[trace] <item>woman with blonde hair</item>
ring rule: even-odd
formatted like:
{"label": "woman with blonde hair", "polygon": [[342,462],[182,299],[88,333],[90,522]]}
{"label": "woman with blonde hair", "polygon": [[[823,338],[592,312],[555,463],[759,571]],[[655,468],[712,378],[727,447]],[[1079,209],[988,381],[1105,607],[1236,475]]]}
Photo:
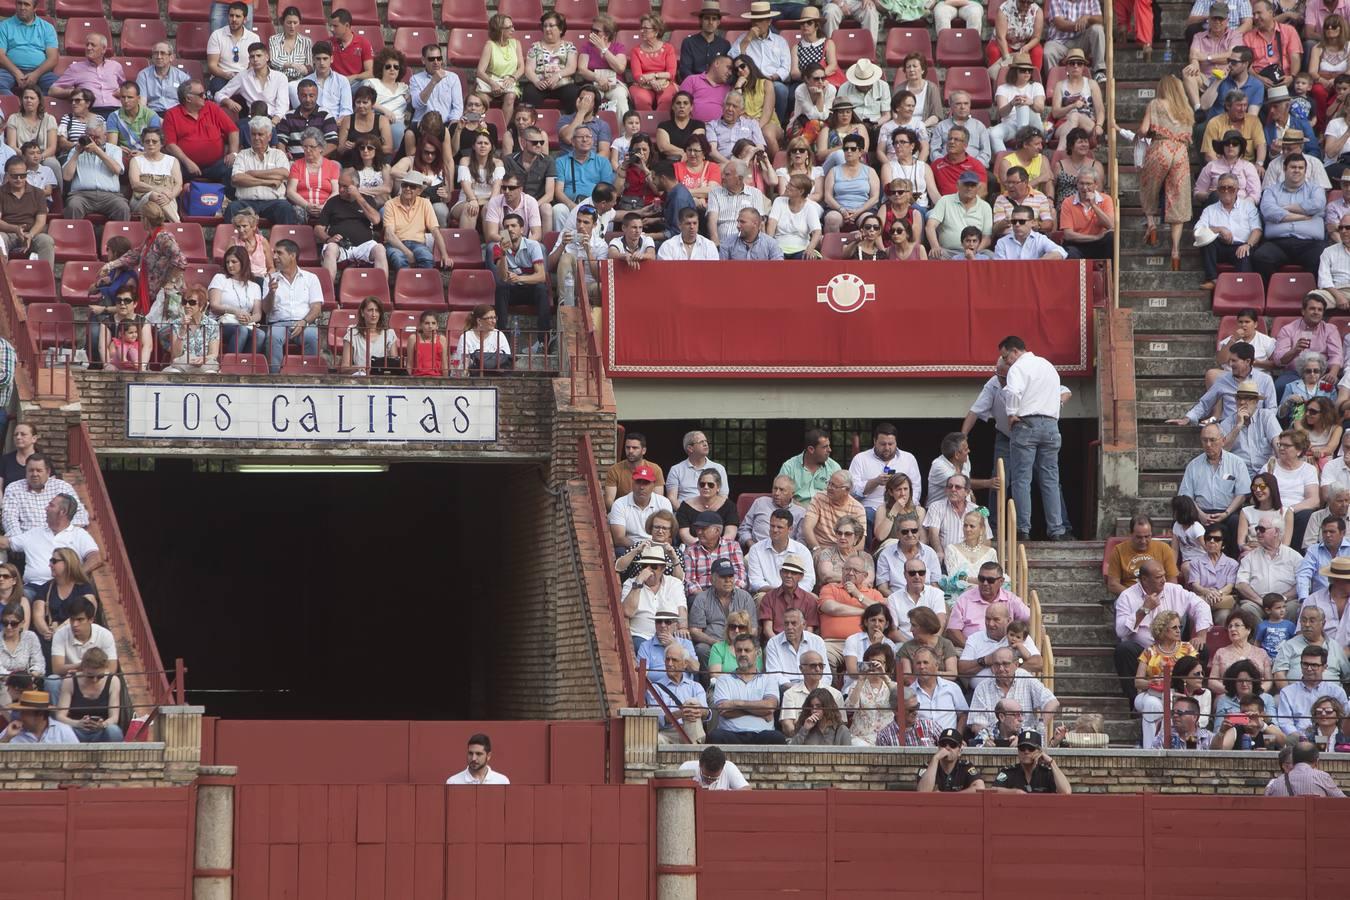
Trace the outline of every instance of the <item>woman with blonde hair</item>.
{"label": "woman with blonde hair", "polygon": [[43,645],[45,655],[50,656],[51,639],[55,629],[70,617],[70,609],[78,599],[86,599],[96,607],[95,621],[102,623],[103,612],[97,598],[95,589],[83,569],[81,559],[72,548],[57,548],[52,553],[50,566],[53,579],[41,587],[32,604],[32,624]]}
{"label": "woman with blonde hair", "polygon": [[999,563],[997,552],[988,539],[986,514],[974,508],[962,517],[962,529],[963,539],[960,543],[948,544],[945,549],[944,561],[948,574],[941,585],[949,598],[977,586],[973,579],[985,563]]}
{"label": "woman with blonde hair", "polygon": [[500,103],[505,121],[511,122],[516,100],[520,94],[520,83],[525,67],[525,56],[520,43],[515,37],[515,26],[510,16],[496,13],[488,21],[488,41],[484,44],[476,72],[476,91],[493,101]]}
{"label": "woman with blonde hair", "polygon": [[1185,657],[1198,657],[1196,649],[1190,644],[1182,640],[1182,620],[1176,612],[1162,609],[1155,617],[1149,628],[1156,642],[1140,653],[1134,680],[1135,691],[1134,709],[1143,715],[1143,747],[1151,747],[1160,724],[1167,661],[1174,663]]}
{"label": "woman with blonde hair", "polygon": [[243,207],[231,217],[234,229],[229,246],[241,247],[249,260],[252,277],[261,278],[271,274],[275,267],[275,263],[268,240],[260,233],[258,213],[250,207]]}
{"label": "woman with blonde hair", "polygon": [[[1171,243],[1171,267],[1174,272],[1180,270],[1180,244],[1184,227],[1192,217],[1192,190],[1189,152],[1194,115],[1186,98],[1183,83],[1175,75],[1167,74],[1159,80],[1155,99],[1150,101],[1138,131],[1139,135],[1150,139],[1141,170],[1139,195],[1147,223],[1145,243],[1152,247],[1158,244],[1157,226],[1161,218],[1169,226]],[[1164,196],[1163,204],[1159,204],[1160,193]]]}
{"label": "woman with blonde hair", "polygon": [[823,196],[823,183],[824,175],[823,168],[815,163],[810,145],[803,137],[795,137],[787,145],[785,165],[775,171],[778,179],[776,189],[778,196],[786,195],[790,178],[795,175],[803,175],[809,178],[813,184],[808,195],[810,199],[819,203]]}
{"label": "woman with blonde hair", "polygon": [[[755,640],[755,630],[751,627],[749,614],[742,610],[736,610],[729,613],[726,618],[726,629],[724,639],[713,645],[708,656],[708,670],[714,680],[719,674],[733,672],[737,670],[737,663],[730,643],[742,634],[748,634]],[[758,647],[756,654],[756,664],[758,671],[763,672],[763,649]]]}
{"label": "woman with blonde hair", "polygon": [[[22,614],[22,629],[27,630],[33,630],[33,617],[32,604],[24,592],[21,576],[17,567],[11,563],[0,564],[0,608],[14,603],[19,606]],[[12,667],[6,667],[13,671]]]}

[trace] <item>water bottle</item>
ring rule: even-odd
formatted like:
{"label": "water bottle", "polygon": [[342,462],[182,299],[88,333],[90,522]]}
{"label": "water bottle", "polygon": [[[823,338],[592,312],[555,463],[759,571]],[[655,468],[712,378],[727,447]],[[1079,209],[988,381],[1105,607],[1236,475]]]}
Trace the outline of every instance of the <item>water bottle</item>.
{"label": "water bottle", "polygon": [[1163,62],[1169,64],[1173,62],[1173,55],[1172,42],[1169,38],[1165,43],[1163,55]]}

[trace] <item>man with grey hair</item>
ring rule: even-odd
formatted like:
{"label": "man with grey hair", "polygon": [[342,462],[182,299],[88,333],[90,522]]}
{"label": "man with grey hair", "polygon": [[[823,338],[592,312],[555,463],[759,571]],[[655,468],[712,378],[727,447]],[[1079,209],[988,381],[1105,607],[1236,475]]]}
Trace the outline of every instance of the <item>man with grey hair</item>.
{"label": "man with grey hair", "polygon": [[761,190],[747,183],[749,169],[743,161],[731,158],[722,168],[721,184],[711,188],[707,201],[707,217],[713,232],[713,242],[720,245],[729,240],[734,240],[738,233],[738,216],[742,210],[750,208],[765,216],[770,211],[770,203]]}
{"label": "man with grey hair", "polygon": [[820,631],[826,640],[829,661],[832,667],[843,671],[845,664],[845,646],[848,638],[859,633],[863,626],[863,614],[872,605],[884,605],[886,597],[874,588],[875,565],[870,554],[860,552],[843,559],[841,580],[824,585],[819,592]]}
{"label": "man with grey hair", "polygon": [[206,99],[205,83],[196,79],[189,79],[178,86],[179,104],[165,113],[163,122],[165,153],[176,157],[182,166],[185,181],[228,182],[233,162],[238,153],[240,138],[238,125],[219,105]]}
{"label": "man with grey hair", "polygon": [[866,517],[862,504],[851,495],[853,480],[849,472],[841,469],[830,476],[825,489],[816,494],[808,507],[802,530],[803,540],[807,547],[813,550],[821,546],[829,546],[838,542],[835,533],[836,524],[842,517],[851,516],[863,523]]}
{"label": "man with grey hair", "polygon": [[76,91],[87,90],[93,94],[92,111],[103,116],[109,115],[119,107],[116,96],[125,75],[121,64],[109,57],[109,41],[103,33],[91,32],[86,36],[84,57],[71,62],[48,90],[49,97],[69,100]]}
{"label": "man with grey hair", "polygon": [[1196,225],[1196,243],[1200,246],[1206,289],[1212,289],[1217,277],[1219,263],[1231,265],[1239,272],[1250,272],[1252,268],[1252,252],[1262,238],[1262,224],[1259,212],[1254,202],[1239,195],[1240,183],[1236,176],[1226,172],[1218,178],[1216,187],[1217,201],[1205,207]]}
{"label": "man with grey hair", "polygon": [[[555,195],[552,209],[553,221],[560,224],[569,221],[577,207],[585,204],[588,199],[593,200],[593,192],[601,185],[613,186],[614,174],[610,161],[595,150],[595,132],[588,126],[582,125],[573,130],[571,150],[561,154],[554,160]],[[565,226],[558,230],[570,230]]]}
{"label": "man with grey hair", "polygon": [[0,550],[11,550],[25,554],[24,591],[31,600],[36,596],[38,587],[51,580],[50,556],[55,550],[61,548],[72,548],[81,560],[86,574],[92,574],[101,564],[98,547],[85,528],[71,524],[80,507],[75,497],[70,494],[61,494],[51,498],[45,509],[45,524],[16,534],[0,536]]}
{"label": "man with grey hair", "polygon": [[963,90],[953,91],[950,97],[950,115],[936,124],[930,131],[930,159],[934,162],[947,154],[947,139],[953,127],[964,128],[968,136],[966,152],[980,161],[985,167],[989,166],[994,152],[988,127],[972,116],[972,99],[970,94]]}
{"label": "man with grey hair", "polygon": [[740,91],[732,90],[723,100],[721,117],[706,123],[706,136],[711,146],[711,156],[715,162],[725,165],[732,157],[732,151],[738,141],[743,139],[751,141],[756,147],[764,148],[765,139],[758,121],[745,115],[744,96]]}
{"label": "man with grey hair", "polygon": [[1058,699],[1036,676],[1017,666],[1015,654],[1009,647],[1002,647],[992,652],[990,661],[993,677],[982,681],[975,686],[970,705],[969,728],[976,735],[994,726],[997,719],[995,711],[998,702],[1007,699],[1016,699],[1023,711],[1022,728],[1040,731],[1045,735],[1052,735],[1055,715],[1061,705]]}
{"label": "man with grey hair", "polygon": [[920,702],[915,691],[911,688],[905,688],[903,698],[904,703],[903,722],[898,718],[894,719],[878,731],[875,746],[935,746],[941,731],[940,726],[930,718],[922,715]]}
{"label": "man with grey hair", "polygon": [[381,213],[360,190],[355,169],[348,168],[341,171],[337,193],[326,201],[315,226],[315,236],[320,245],[321,262],[336,284],[338,264],[343,263],[360,266],[371,266],[383,272],[388,273],[388,259],[380,240]]}
{"label": "man with grey hair", "polygon": [[106,142],[106,123],[100,116],[92,116],[89,120],[86,132],[69,152],[62,170],[63,178],[71,183],[70,191],[66,199],[66,217],[73,219],[85,218],[91,214],[101,214],[113,221],[127,221],[130,217],[129,205],[121,193],[120,177],[124,170],[122,149]]}
{"label": "man with grey hair", "polygon": [[1071,259],[1111,259],[1113,252],[1113,233],[1115,226],[1115,207],[1111,197],[1098,189],[1097,175],[1092,168],[1084,168],[1077,176],[1075,192],[1060,204],[1058,225],[1063,234],[1063,243]]}
{"label": "man with grey hair", "polygon": [[789,686],[783,695],[780,704],[780,730],[790,738],[794,735],[800,714],[810,693],[817,689],[823,689],[830,693],[839,708],[843,710],[846,702],[840,691],[823,678],[827,669],[826,661],[817,650],[808,650],[800,655],[800,671],[803,678]]}
{"label": "man with grey hair", "polygon": [[670,710],[672,716],[678,720],[690,742],[701,743],[705,737],[704,724],[711,715],[705,690],[696,678],[686,671],[689,663],[687,651],[678,640],[665,646],[664,661],[666,676],[663,680],[649,680],[647,705],[658,710],[658,742],[663,743],[684,743],[683,738],[673,722],[667,720],[662,704]]}
{"label": "man with grey hair", "polygon": [[755,544],[769,539],[771,530],[771,515],[780,508],[792,517],[789,534],[792,540],[799,541],[802,523],[806,512],[805,508],[796,503],[794,494],[795,484],[789,476],[779,475],[773,481],[770,494],[756,498],[742,519],[738,531],[738,539],[747,550],[752,549]]}
{"label": "man with grey hair", "polygon": [[723,490],[730,491],[730,484],[725,467],[709,458],[709,440],[702,430],[693,430],[685,433],[682,439],[682,446],[687,458],[672,466],[666,478],[666,496],[675,507],[685,501],[698,496],[698,477],[705,470],[712,469],[718,472]]}
{"label": "man with grey hair", "polygon": [[[935,549],[940,560],[945,561],[945,547],[964,542],[964,519],[968,513],[978,512],[970,493],[970,479],[965,474],[955,473],[947,478],[943,497],[930,497],[923,524],[927,532],[928,544]],[[986,517],[981,514],[979,528],[987,540],[993,538]]]}
{"label": "man with grey hair", "polygon": [[239,152],[235,157],[231,172],[231,182],[235,191],[235,199],[225,211],[225,221],[231,221],[236,214],[246,209],[252,209],[261,217],[280,224],[302,224],[307,218],[285,197],[291,162],[282,149],[271,145],[273,126],[272,120],[265,116],[256,116],[248,119],[249,147]]}
{"label": "man with grey hair", "polygon": [[1323,491],[1326,498],[1326,506],[1313,512],[1301,540],[1300,547],[1309,548],[1318,543],[1321,532],[1321,524],[1329,518],[1338,518],[1350,522],[1350,486],[1338,483],[1327,486],[1324,475]]}
{"label": "man with grey hair", "polygon": [[136,82],[145,104],[154,111],[162,115],[179,102],[177,92],[178,86],[190,78],[187,72],[174,65],[174,54],[172,45],[165,40],[153,45],[150,55],[151,64],[140,71],[136,77]]}
{"label": "man with grey hair", "polygon": [[1256,529],[1258,545],[1244,556],[1239,565],[1236,584],[1236,592],[1239,606],[1247,609],[1260,619],[1264,618],[1263,597],[1270,593],[1279,593],[1292,601],[1296,596],[1297,570],[1302,561],[1302,556],[1285,542],[1283,515],[1271,512],[1261,514]]}

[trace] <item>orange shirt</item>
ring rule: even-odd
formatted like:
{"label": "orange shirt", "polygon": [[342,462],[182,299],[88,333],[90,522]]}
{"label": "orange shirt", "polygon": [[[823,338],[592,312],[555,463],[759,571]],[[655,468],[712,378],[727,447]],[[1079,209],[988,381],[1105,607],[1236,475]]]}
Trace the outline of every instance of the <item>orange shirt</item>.
{"label": "orange shirt", "polygon": [[845,590],[842,584],[832,582],[821,589],[820,601],[830,600],[843,605],[856,607],[858,611],[857,615],[831,615],[820,611],[820,636],[825,639],[844,640],[861,630],[862,611],[870,604],[884,602],[882,595],[874,589],[861,590],[863,601],[856,599]]}
{"label": "orange shirt", "polygon": [[[1076,193],[1065,199],[1060,208],[1059,228],[1066,231],[1071,230],[1079,233],[1099,237],[1107,232],[1106,226],[1102,224],[1098,216],[1080,202]],[[1115,212],[1113,202],[1109,196],[1099,193],[1098,205],[1114,220]]]}

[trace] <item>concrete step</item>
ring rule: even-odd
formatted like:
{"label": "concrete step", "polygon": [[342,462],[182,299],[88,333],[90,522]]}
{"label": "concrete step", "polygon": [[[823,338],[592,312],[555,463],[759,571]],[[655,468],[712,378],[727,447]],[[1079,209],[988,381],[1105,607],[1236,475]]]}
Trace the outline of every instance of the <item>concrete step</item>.
{"label": "concrete step", "polygon": [[[1170,527],[1173,521],[1172,516],[1169,514],[1165,516],[1155,515],[1151,515],[1151,521],[1155,534],[1161,534],[1167,531]],[[1129,517],[1122,516],[1117,519],[1116,524],[1116,534],[1123,537],[1128,536],[1130,529],[1130,521]]]}
{"label": "concrete step", "polygon": [[[1099,565],[1094,572],[1096,577],[1089,581],[1066,583],[1038,583],[1033,578],[1032,583],[1038,593],[1043,609],[1048,604],[1059,606],[1090,606],[1096,604],[1109,597],[1100,575]],[[1077,624],[1089,624],[1099,620],[1089,617],[1086,621]]]}
{"label": "concrete step", "polygon": [[1170,500],[1178,491],[1181,479],[1177,474],[1169,473],[1142,473],[1139,477],[1140,499],[1165,499]]}
{"label": "concrete step", "polygon": [[1026,544],[1029,568],[1045,563],[1069,561],[1079,561],[1095,559],[1100,561],[1104,547],[1104,541],[1077,541],[1047,542],[1031,542]]}
{"label": "concrete step", "polygon": [[1136,359],[1158,359],[1171,357],[1202,358],[1213,362],[1214,329],[1189,331],[1177,326],[1160,330],[1145,329],[1140,322],[1135,324],[1135,335]]}
{"label": "concrete step", "polygon": [[1198,374],[1190,376],[1139,377],[1136,382],[1137,399],[1142,402],[1182,405],[1181,409],[1175,415],[1159,415],[1138,413],[1141,421],[1151,417],[1159,420],[1179,416],[1203,394],[1203,376]]}
{"label": "concrete step", "polygon": [[1213,350],[1220,318],[1207,311],[1176,311],[1165,309],[1154,309],[1147,306],[1142,306],[1134,311],[1132,318],[1136,332],[1160,334],[1191,333],[1207,335],[1209,349]]}
{"label": "concrete step", "polygon": [[[1179,416],[1185,413],[1194,401],[1136,401],[1136,416],[1138,422],[1161,422],[1167,419]],[[1198,386],[1195,392],[1197,398],[1200,394],[1200,390]]]}
{"label": "concrete step", "polygon": [[[1169,299],[1175,296],[1200,296],[1199,286],[1203,278],[1202,271],[1197,261],[1189,265],[1183,253],[1183,271],[1170,272],[1168,254],[1165,249],[1156,257],[1161,263],[1142,265],[1138,268],[1122,268],[1120,276],[1120,286],[1123,297],[1127,291],[1137,294],[1142,293],[1149,298],[1162,296]],[[1197,302],[1184,304],[1180,308],[1209,309],[1211,304],[1209,297],[1205,296],[1203,303]]]}
{"label": "concrete step", "polygon": [[1139,467],[1141,471],[1154,472],[1171,472],[1180,473],[1194,456],[1199,452],[1197,448],[1183,447],[1161,449],[1141,446],[1138,452]]}
{"label": "concrete step", "polygon": [[1200,449],[1198,428],[1188,425],[1173,425],[1157,423],[1141,423],[1138,428],[1140,448],[1190,448],[1196,452]]}
{"label": "concrete step", "polygon": [[1115,639],[1112,623],[1100,622],[1095,624],[1060,624],[1047,628],[1055,645],[1059,644],[1113,646]]}
{"label": "concrete step", "polygon": [[1100,555],[1096,554],[1091,555],[1086,550],[1080,559],[1058,559],[1052,560],[1028,557],[1029,579],[1037,586],[1044,583],[1077,583],[1091,579]]}
{"label": "concrete step", "polygon": [[[1119,255],[1123,282],[1127,273],[1133,273],[1160,271],[1170,271],[1170,245],[1165,234],[1160,232],[1158,247],[1123,249]],[[1189,273],[1192,282],[1188,287],[1198,290],[1203,278],[1203,267],[1199,252],[1190,246],[1189,240],[1184,240],[1179,255],[1180,269],[1177,274]]]}
{"label": "concrete step", "polygon": [[1139,742],[1139,724],[1123,697],[1118,695],[1115,701],[1105,697],[1061,697],[1060,719],[1071,726],[1078,717],[1085,714],[1097,714],[1102,716],[1104,729],[1108,735],[1111,747],[1136,747]]}
{"label": "concrete step", "polygon": [[1172,312],[1204,312],[1211,315],[1212,292],[1200,290],[1197,284],[1174,290],[1145,289],[1148,285],[1140,285],[1138,289],[1131,288],[1129,282],[1134,280],[1135,273],[1121,272],[1120,306],[1137,310],[1161,313]]}
{"label": "concrete step", "polygon": [[[1172,522],[1171,507],[1171,496],[1166,498],[1141,496],[1132,499],[1132,509],[1135,514],[1146,513],[1157,522],[1161,522],[1161,529],[1169,529]],[[1181,472],[1160,474],[1172,474],[1179,482]],[[1129,520],[1122,520],[1127,526]]]}
{"label": "concrete step", "polygon": [[[1057,630],[1060,626],[1111,624],[1110,613],[1096,599],[1073,602],[1046,602],[1042,595],[1042,609],[1045,627],[1051,632],[1052,640],[1057,639],[1059,634]],[[1083,595],[1088,596],[1088,587],[1105,592],[1105,587],[1099,583],[1085,587]]]}
{"label": "concrete step", "polygon": [[1135,369],[1137,378],[1152,377],[1203,377],[1206,370],[1212,366],[1214,361],[1212,356],[1200,356],[1152,357],[1136,356]]}
{"label": "concrete step", "polygon": [[1130,81],[1120,80],[1118,75],[1115,87],[1115,119],[1124,127],[1134,130],[1142,119],[1148,104],[1156,95],[1157,79]]}

